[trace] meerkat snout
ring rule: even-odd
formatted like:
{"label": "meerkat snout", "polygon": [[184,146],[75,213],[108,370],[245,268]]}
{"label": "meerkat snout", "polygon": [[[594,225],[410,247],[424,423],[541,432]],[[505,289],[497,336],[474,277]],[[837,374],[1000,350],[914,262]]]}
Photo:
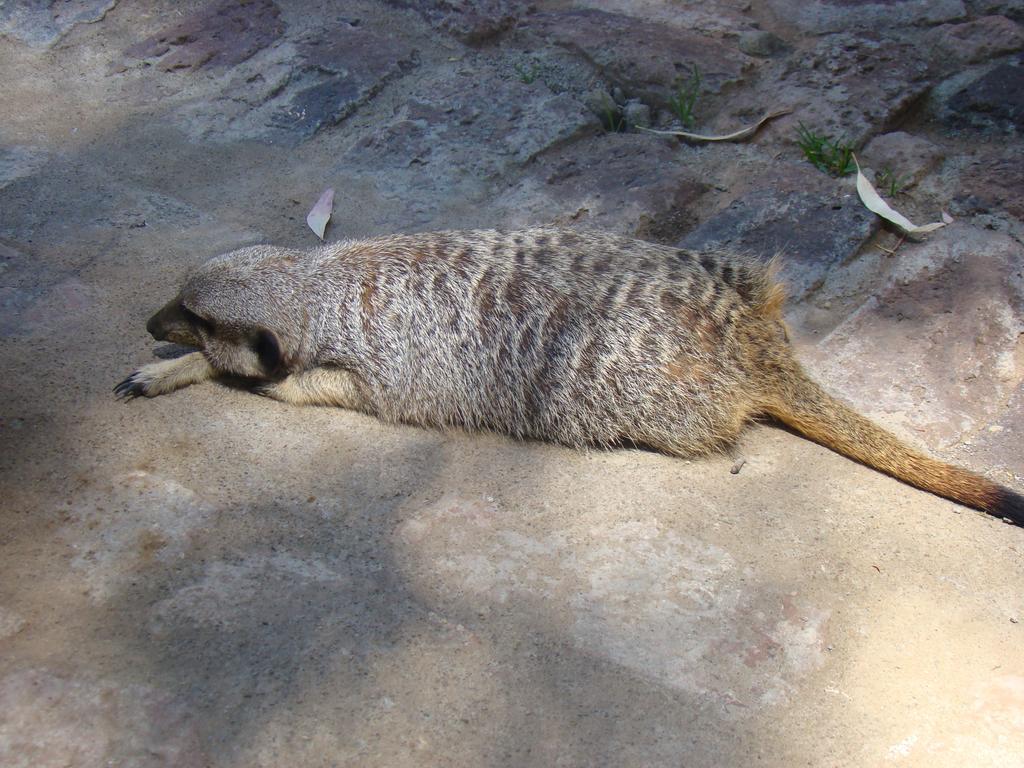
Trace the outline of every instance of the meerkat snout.
{"label": "meerkat snout", "polygon": [[160,317],[162,310],[152,316],[147,323],[146,328],[147,332],[157,341],[165,341],[166,332]]}
{"label": "meerkat snout", "polygon": [[200,349],[204,347],[203,335],[208,335],[212,328],[211,324],[188,309],[180,299],[176,298],[169,302],[152,316],[147,323],[146,329],[156,341],[167,341]]}

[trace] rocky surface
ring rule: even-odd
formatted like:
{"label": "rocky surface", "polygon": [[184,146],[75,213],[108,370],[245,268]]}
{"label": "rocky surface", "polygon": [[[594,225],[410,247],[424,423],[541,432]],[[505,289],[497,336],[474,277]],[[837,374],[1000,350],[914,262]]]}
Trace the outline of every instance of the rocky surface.
{"label": "rocky surface", "polygon": [[818,34],[842,31],[850,28],[875,29],[882,27],[929,27],[939,23],[963,20],[967,14],[964,1],[958,0],[816,0],[808,3],[789,0],[769,0],[768,5],[777,15],[788,19],[803,31]]}
{"label": "rocky surface", "polygon": [[187,16],[184,20],[163,29],[140,42],[128,47],[125,52],[127,58],[141,60],[166,72],[207,67],[228,67],[241,63],[279,38],[284,30],[279,9],[271,0],[259,0],[239,4],[228,1],[203,7]]}
{"label": "rocky surface", "polygon": [[[826,386],[912,443],[1019,489],[1024,487],[1024,151],[1020,105],[1024,13],[1014,1],[662,0],[557,1],[441,0],[98,2],[0,3],[0,57],[5,105],[0,120],[0,346],[6,362],[0,425],[0,764],[15,766],[717,766],[1018,766],[1024,753],[1024,536],[1021,531],[905,486],[770,425],[754,425],[731,455],[688,462],[639,450],[586,453],[489,435],[445,434],[389,424],[343,410],[288,407],[213,383],[126,407],[111,397],[112,384],[157,353],[143,326],[192,263],[251,242],[314,245],[303,218],[326,186],[338,190],[328,239],[421,229],[554,223],[641,236],[658,242],[782,256],[791,336],[807,366]],[[921,242],[904,241],[859,205],[851,176],[837,178],[806,162],[796,140],[798,126],[850,144],[884,196],[916,222],[956,219]],[[744,143],[692,145],[636,130],[642,124],[728,133],[781,106],[793,109]],[[690,115],[677,110],[695,67],[702,80]]]}
{"label": "rocky surface", "polygon": [[926,139],[901,131],[896,131],[875,136],[868,142],[859,156],[861,161],[875,171],[875,182],[891,197],[895,188],[905,189],[917,184],[936,168],[944,158],[941,148]]}
{"label": "rocky surface", "polygon": [[0,33],[6,38],[37,47],[50,47],[77,25],[97,22],[116,4],[117,0],[65,0],[61,2],[49,2],[45,0],[27,0],[16,3],[4,3],[0,10]]}
{"label": "rocky surface", "polygon": [[1000,55],[1012,53],[1024,49],[1024,33],[1019,24],[1004,16],[985,16],[970,22],[960,24],[942,25],[932,29],[925,41],[934,48],[936,56],[962,64],[976,64],[990,60]]}
{"label": "rocky surface", "polygon": [[855,255],[877,230],[879,222],[862,204],[850,185],[831,179],[808,164],[779,163],[761,176],[745,181],[737,180],[732,188],[740,193],[724,210],[709,215],[679,241],[680,246],[696,250],[738,250],[751,253],[784,255],[783,271],[792,298],[803,299],[824,281],[831,271]]}
{"label": "rocky surface", "polygon": [[740,82],[756,63],[740,52],[734,43],[728,43],[711,36],[664,23],[646,22],[643,18],[591,9],[573,9],[559,12],[534,14],[524,21],[523,27],[544,40],[577,53],[593,65],[598,72],[624,91],[661,106],[665,105],[678,81],[687,79],[695,66],[700,71],[705,88],[712,94]]}
{"label": "rocky surface", "polygon": [[1019,58],[999,64],[966,85],[949,100],[949,122],[956,126],[967,126],[1014,134],[1024,129],[1024,63]]}

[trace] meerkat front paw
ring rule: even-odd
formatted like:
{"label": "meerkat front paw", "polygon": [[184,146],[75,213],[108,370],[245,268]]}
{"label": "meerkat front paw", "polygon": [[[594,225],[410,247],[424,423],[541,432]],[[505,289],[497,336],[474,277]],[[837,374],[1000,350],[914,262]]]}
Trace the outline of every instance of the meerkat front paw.
{"label": "meerkat front paw", "polygon": [[154,397],[209,379],[215,375],[215,371],[201,352],[193,352],[172,360],[163,361],[144,366],[131,374],[114,388],[115,395],[120,399],[128,400],[139,396]]}
{"label": "meerkat front paw", "polygon": [[135,371],[122,381],[116,385],[113,391],[117,398],[126,400],[141,396],[146,395],[148,379],[145,370],[147,366],[143,368]]}
{"label": "meerkat front paw", "polygon": [[319,405],[338,406],[358,410],[365,409],[365,403],[356,386],[352,374],[345,370],[337,369],[318,368],[295,373],[277,381],[260,383],[253,390],[258,394],[282,402],[297,405]]}

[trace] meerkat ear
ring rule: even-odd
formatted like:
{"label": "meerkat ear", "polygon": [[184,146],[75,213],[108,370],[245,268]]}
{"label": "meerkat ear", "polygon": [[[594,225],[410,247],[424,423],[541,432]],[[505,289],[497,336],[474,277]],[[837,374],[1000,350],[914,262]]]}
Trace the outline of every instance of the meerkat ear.
{"label": "meerkat ear", "polygon": [[276,333],[268,329],[261,328],[256,331],[253,343],[253,348],[266,374],[270,376],[274,376],[282,374],[285,368],[284,354],[280,340]]}

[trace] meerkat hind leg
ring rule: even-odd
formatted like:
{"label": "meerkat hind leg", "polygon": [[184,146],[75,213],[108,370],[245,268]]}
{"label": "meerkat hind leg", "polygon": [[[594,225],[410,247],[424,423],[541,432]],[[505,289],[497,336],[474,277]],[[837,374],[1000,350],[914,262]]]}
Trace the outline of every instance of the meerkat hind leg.
{"label": "meerkat hind leg", "polygon": [[192,352],[177,358],[146,365],[137,370],[115,387],[114,391],[118,397],[127,399],[139,396],[153,397],[171,392],[209,379],[215,376],[217,372],[201,352]]}
{"label": "meerkat hind leg", "polygon": [[356,386],[351,373],[342,369],[316,368],[289,375],[280,381],[261,385],[257,388],[257,393],[279,401],[297,405],[323,405],[341,407],[356,410],[364,410],[364,401]]}

